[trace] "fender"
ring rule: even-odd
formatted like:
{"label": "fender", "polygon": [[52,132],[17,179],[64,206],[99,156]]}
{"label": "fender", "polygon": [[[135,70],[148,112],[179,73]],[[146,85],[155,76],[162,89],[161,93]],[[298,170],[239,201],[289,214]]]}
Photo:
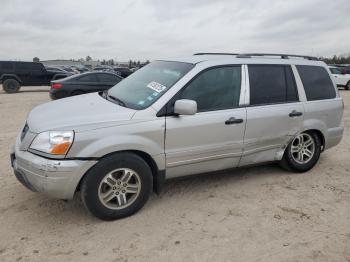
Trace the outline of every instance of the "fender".
{"label": "fender", "polygon": [[67,156],[67,157],[88,158],[100,158],[106,155],[121,151],[138,151],[143,152],[150,156],[154,161],[157,165],[159,170],[165,170],[165,156],[164,152],[163,143],[159,143],[146,137],[134,134],[130,135],[122,134],[124,135],[116,135],[102,136],[98,139],[87,143],[80,136],[79,140],[83,143],[74,143]]}
{"label": "fender", "polygon": [[3,81],[7,79],[16,79],[19,83],[23,83],[22,82],[18,76],[14,74],[3,74],[2,76],[1,74],[0,80]]}
{"label": "fender", "polygon": [[300,131],[293,135],[289,136],[290,137],[286,142],[281,148],[281,149],[277,151],[275,158],[275,160],[281,160],[284,154],[285,150],[291,141],[299,134],[308,130],[314,130],[319,131],[322,135],[324,139],[324,145],[328,144],[327,143],[327,128],[323,121],[322,121],[315,119],[307,119],[309,120],[304,120],[303,127]]}

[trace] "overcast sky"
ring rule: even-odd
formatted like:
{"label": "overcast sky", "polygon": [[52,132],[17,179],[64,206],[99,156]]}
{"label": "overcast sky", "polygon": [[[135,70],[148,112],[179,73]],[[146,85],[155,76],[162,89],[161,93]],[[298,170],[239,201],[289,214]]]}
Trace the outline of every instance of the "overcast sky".
{"label": "overcast sky", "polygon": [[278,52],[328,56],[334,54],[350,54],[350,0],[170,0],[85,0],[78,1],[66,0],[46,1],[38,0],[1,0],[0,9],[0,59],[32,60],[37,55],[41,60],[79,58],[89,55],[94,59],[112,58],[121,61],[132,59],[154,59],[188,55],[197,52]]}

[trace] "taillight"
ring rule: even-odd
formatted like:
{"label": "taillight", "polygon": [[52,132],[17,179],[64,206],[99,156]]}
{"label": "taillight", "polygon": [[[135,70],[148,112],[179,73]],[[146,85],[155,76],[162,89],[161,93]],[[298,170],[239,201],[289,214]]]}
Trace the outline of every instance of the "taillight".
{"label": "taillight", "polygon": [[54,83],[50,86],[54,89],[59,89],[63,87],[63,85],[59,83]]}

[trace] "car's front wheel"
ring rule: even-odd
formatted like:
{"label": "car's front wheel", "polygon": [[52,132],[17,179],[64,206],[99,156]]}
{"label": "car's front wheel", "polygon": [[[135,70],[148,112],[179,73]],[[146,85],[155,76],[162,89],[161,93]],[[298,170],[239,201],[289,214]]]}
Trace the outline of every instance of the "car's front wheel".
{"label": "car's front wheel", "polygon": [[311,132],[304,132],[297,135],[290,143],[287,147],[285,151],[284,155],[280,163],[282,167],[288,170],[299,172],[305,172],[313,168],[318,161],[320,156],[322,144],[320,139],[318,135],[314,132],[310,131]]}
{"label": "car's front wheel", "polygon": [[152,175],[150,167],[143,159],[136,155],[131,153],[120,153],[105,158],[100,161],[88,172],[84,178],[81,189],[82,200],[87,209],[94,215],[99,218],[105,220],[113,220],[129,216],[140,210],[147,201],[152,190]]}

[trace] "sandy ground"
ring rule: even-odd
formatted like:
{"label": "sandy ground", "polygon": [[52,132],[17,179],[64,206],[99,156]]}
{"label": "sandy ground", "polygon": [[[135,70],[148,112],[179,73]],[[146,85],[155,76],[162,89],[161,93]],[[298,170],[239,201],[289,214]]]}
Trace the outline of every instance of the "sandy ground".
{"label": "sandy ground", "polygon": [[9,154],[14,140],[30,109],[39,104],[49,100],[47,87],[23,88],[21,93],[11,95],[0,92],[0,257],[0,261],[213,261],[279,261],[328,261],[335,262],[350,261],[350,132],[350,92],[341,91],[346,107],[344,118],[346,130],[345,136],[340,145],[322,154],[319,164],[310,172],[303,174],[288,173],[273,165],[242,169],[229,173],[190,177],[179,180],[167,182],[164,192],[159,196],[153,195],[144,208],[134,216],[114,222],[105,222],[95,219],[85,211],[79,198],[68,202],[48,198],[41,194],[30,192],[14,178],[10,165]]}

